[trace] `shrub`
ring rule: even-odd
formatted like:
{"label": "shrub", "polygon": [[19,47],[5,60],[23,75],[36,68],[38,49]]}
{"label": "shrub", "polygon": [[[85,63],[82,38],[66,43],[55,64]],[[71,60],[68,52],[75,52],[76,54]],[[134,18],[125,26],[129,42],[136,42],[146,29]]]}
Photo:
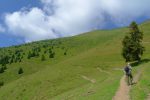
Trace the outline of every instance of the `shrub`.
{"label": "shrub", "polygon": [[4,67],[1,67],[0,69],[0,73],[4,73]]}
{"label": "shrub", "polygon": [[6,65],[1,67],[0,68],[0,73],[5,73],[3,72],[7,69]]}
{"label": "shrub", "polygon": [[6,65],[2,67],[4,68],[2,69],[6,70],[7,69]]}
{"label": "shrub", "polygon": [[67,52],[64,52],[64,55],[67,55]]}
{"label": "shrub", "polygon": [[30,59],[31,57],[31,52],[29,50],[28,57],[26,58]]}
{"label": "shrub", "polygon": [[4,85],[4,82],[2,81],[0,81],[0,87]]}
{"label": "shrub", "polygon": [[41,61],[45,61],[46,60],[44,55],[41,56]]}
{"label": "shrub", "polygon": [[24,69],[20,68],[19,67],[18,74],[22,74],[23,72],[23,70]]}
{"label": "shrub", "polygon": [[55,52],[51,53],[50,52],[49,58],[54,58],[55,54]]}

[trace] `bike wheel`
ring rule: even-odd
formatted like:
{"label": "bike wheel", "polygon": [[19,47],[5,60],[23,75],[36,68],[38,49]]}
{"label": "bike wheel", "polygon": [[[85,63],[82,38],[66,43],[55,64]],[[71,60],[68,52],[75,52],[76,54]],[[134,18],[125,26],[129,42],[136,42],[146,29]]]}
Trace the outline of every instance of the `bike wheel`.
{"label": "bike wheel", "polygon": [[129,76],[127,74],[126,79],[127,85],[131,85],[130,84]]}

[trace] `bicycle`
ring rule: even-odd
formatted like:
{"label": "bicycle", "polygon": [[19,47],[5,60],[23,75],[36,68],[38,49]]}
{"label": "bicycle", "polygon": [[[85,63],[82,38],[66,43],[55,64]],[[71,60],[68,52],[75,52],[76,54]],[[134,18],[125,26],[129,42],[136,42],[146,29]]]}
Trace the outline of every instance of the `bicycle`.
{"label": "bicycle", "polygon": [[126,80],[128,85],[132,85],[133,78],[131,74],[127,75],[126,76]]}

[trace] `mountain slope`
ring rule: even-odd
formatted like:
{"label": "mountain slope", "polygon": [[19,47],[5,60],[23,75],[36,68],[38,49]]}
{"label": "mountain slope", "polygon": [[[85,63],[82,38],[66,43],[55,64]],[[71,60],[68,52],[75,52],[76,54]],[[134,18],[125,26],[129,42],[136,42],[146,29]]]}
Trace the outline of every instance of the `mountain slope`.
{"label": "mountain slope", "polygon": [[[21,54],[23,57],[21,62],[14,62],[10,64],[7,64],[7,68],[4,73],[0,73],[0,79],[4,82],[4,86],[0,87],[0,100],[58,100],[62,99],[63,100],[100,100],[98,99],[105,100],[110,100],[114,95],[119,85],[119,81],[123,74],[120,70],[124,64],[124,61],[121,56],[121,41],[128,29],[124,28],[119,29],[99,31],[95,31],[73,37],[42,41],[14,47],[5,48],[1,49],[1,55],[9,55],[8,52],[12,52],[12,56],[17,50],[22,50]],[[150,51],[148,40],[150,39],[149,30],[150,23],[148,22],[141,25],[140,28],[144,31],[145,37],[143,42],[146,47],[146,52],[143,58],[149,58],[149,49]],[[27,59],[30,51],[37,47],[41,49],[38,56]],[[19,76],[17,72],[21,66],[25,72]],[[54,58],[49,58],[50,52],[55,52]],[[44,61],[40,61],[43,54],[46,60]]]}

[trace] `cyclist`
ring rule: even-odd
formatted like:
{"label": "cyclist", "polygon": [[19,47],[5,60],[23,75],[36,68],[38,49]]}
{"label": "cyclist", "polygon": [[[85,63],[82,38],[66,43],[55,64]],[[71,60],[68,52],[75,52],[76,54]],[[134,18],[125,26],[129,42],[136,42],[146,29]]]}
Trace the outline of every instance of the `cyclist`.
{"label": "cyclist", "polygon": [[124,71],[128,80],[126,81],[128,81],[128,85],[131,85],[132,83],[133,78],[132,73],[132,68],[130,64],[131,63],[127,63],[126,67],[125,65]]}

